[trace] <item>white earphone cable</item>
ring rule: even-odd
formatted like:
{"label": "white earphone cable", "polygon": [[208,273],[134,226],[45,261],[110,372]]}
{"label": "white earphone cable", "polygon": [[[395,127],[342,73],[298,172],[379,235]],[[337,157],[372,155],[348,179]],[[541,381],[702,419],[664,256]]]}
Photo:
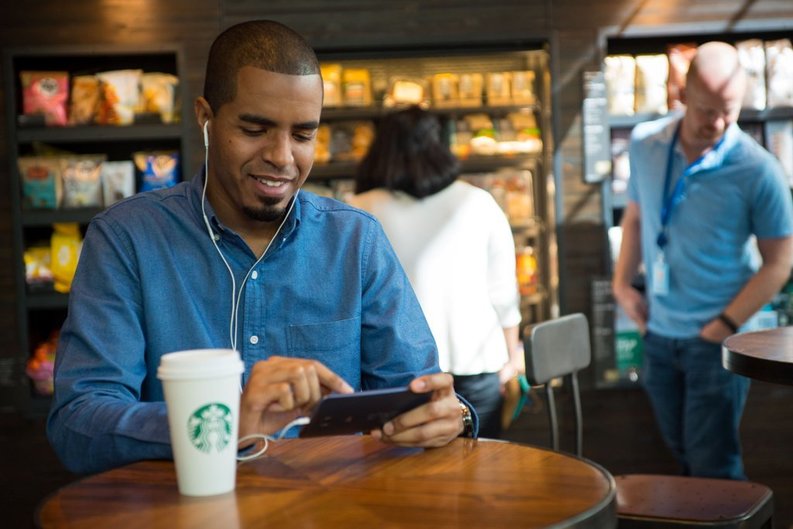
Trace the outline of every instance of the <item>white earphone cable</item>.
{"label": "white earphone cable", "polygon": [[206,121],[203,128],[205,151],[205,172],[201,202],[202,216],[209,236],[217,252],[227,269],[232,282],[231,303],[231,312],[229,324],[229,332],[231,348],[237,351],[238,313],[242,294],[245,285],[251,273],[266,255],[272,243],[278,236],[293,208],[299,193],[299,188],[296,192],[287,211],[277,229],[262,253],[256,261],[249,269],[240,285],[239,293],[237,292],[235,276],[230,265],[220,249],[217,240],[220,238],[215,236],[210,224],[205,207],[208,178],[208,156],[209,146],[207,126],[209,121]]}

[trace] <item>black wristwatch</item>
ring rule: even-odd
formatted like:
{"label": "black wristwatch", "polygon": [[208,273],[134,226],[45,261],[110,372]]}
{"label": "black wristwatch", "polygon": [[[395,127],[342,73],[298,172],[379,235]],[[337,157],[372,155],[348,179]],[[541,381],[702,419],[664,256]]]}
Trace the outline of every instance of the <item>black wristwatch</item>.
{"label": "black wristwatch", "polygon": [[458,403],[460,408],[463,425],[463,431],[459,436],[466,437],[472,437],[474,428],[472,415],[471,411],[467,405],[462,402],[458,400]]}

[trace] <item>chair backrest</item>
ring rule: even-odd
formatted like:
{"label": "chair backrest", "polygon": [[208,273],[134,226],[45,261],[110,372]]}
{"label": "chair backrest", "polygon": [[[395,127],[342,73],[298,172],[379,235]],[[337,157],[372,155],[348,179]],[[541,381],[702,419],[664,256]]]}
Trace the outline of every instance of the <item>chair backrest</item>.
{"label": "chair backrest", "polygon": [[553,379],[571,374],[589,366],[591,359],[591,351],[588,321],[583,314],[576,313],[540,323],[532,328],[531,335],[524,345],[527,378],[532,385],[540,385],[545,384]]}
{"label": "chair backrest", "polygon": [[582,456],[583,441],[581,404],[577,375],[578,371],[587,367],[591,361],[591,350],[588,321],[583,314],[577,313],[534,325],[529,336],[524,339],[524,347],[527,379],[533,385],[544,385],[548,408],[551,445],[554,450],[559,450],[559,436],[555,402],[551,381],[556,378],[563,377],[570,379],[573,392],[576,425],[576,455]]}

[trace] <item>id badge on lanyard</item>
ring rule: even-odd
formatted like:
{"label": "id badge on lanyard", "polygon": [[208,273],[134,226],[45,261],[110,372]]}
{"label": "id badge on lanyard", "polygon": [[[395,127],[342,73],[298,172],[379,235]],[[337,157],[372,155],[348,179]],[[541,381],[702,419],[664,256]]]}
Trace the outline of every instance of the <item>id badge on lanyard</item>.
{"label": "id badge on lanyard", "polygon": [[666,296],[669,292],[669,268],[664,257],[664,253],[663,250],[659,250],[655,261],[652,267],[652,289],[654,294],[660,296]]}
{"label": "id badge on lanyard", "polygon": [[670,184],[675,148],[679,135],[680,125],[678,125],[670,143],[663,191],[664,195],[661,210],[661,227],[657,239],[658,250],[655,261],[651,266],[652,280],[652,293],[658,296],[664,296],[669,293],[670,283],[670,269],[665,257],[665,248],[668,242],[667,227],[672,211],[685,197],[685,174],[678,179],[671,194],[667,194]]}

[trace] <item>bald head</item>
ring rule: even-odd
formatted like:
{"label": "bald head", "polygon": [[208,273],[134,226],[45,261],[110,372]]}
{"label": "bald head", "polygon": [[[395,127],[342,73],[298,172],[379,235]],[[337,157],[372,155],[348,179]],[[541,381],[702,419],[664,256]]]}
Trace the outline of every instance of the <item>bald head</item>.
{"label": "bald head", "polygon": [[681,93],[686,109],[681,128],[681,141],[691,161],[716,144],[730,126],[738,120],[746,84],[746,75],[740,64],[737,51],[733,46],[722,42],[709,42],[700,46],[689,68],[685,87]]}
{"label": "bald head", "polygon": [[742,96],[745,89],[746,79],[746,74],[740,63],[737,51],[735,47],[724,42],[712,41],[699,46],[696,54],[690,65],[686,83],[687,87],[693,84],[695,89],[703,89],[713,94],[724,94],[738,91]]}

